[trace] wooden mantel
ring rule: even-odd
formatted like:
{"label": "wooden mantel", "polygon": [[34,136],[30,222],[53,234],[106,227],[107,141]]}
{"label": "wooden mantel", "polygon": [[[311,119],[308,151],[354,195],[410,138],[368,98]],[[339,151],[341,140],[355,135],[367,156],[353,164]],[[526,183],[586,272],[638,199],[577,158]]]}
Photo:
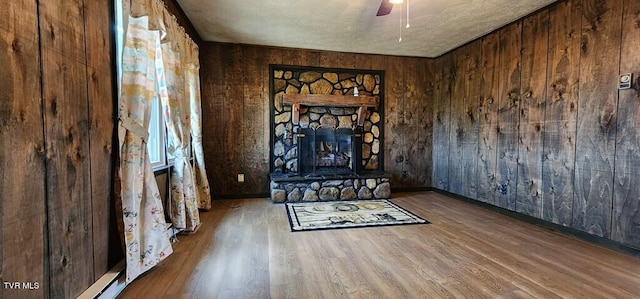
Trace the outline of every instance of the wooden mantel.
{"label": "wooden mantel", "polygon": [[283,97],[283,104],[288,105],[292,105],[292,122],[297,125],[299,122],[299,115],[300,105],[311,106],[347,107],[359,107],[358,112],[358,117],[357,122],[358,126],[362,126],[364,123],[364,113],[368,107],[378,107],[379,101],[379,96],[368,96],[338,95],[316,94],[285,94]]}

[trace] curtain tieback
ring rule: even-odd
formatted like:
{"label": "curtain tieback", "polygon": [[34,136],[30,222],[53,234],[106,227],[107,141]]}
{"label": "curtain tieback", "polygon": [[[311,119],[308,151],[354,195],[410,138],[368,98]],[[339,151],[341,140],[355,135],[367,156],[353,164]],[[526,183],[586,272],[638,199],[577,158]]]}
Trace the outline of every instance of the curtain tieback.
{"label": "curtain tieback", "polygon": [[176,159],[180,159],[183,158],[187,159],[189,157],[188,154],[188,148],[184,147],[185,148],[179,148],[175,151],[175,155]]}
{"label": "curtain tieback", "polygon": [[128,117],[120,117],[120,123],[122,127],[123,127],[135,135],[139,137],[146,143],[149,134],[147,129],[144,128],[144,127],[134,120]]}

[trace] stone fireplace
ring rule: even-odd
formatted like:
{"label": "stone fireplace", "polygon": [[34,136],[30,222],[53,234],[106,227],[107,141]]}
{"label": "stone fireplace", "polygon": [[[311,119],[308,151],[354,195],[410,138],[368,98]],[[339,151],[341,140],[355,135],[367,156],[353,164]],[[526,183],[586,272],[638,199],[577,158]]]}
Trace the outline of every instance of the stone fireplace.
{"label": "stone fireplace", "polygon": [[383,139],[384,71],[331,69],[276,65],[272,65],[270,71],[271,122],[271,197],[274,202],[295,201],[341,200],[388,198],[390,194],[389,175],[383,172]]}

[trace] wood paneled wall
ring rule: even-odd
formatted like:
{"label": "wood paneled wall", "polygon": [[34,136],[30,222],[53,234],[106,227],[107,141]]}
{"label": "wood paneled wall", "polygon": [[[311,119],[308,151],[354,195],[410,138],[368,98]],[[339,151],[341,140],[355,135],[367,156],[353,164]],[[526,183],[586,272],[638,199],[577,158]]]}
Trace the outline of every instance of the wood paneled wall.
{"label": "wood paneled wall", "polygon": [[640,248],[640,230],[638,226],[640,219],[640,82],[640,51],[638,47],[640,43],[640,2],[628,0],[624,2],[623,11],[622,27],[629,30],[622,31],[620,66],[620,73],[634,73],[636,90],[629,90],[619,93],[617,122],[614,182],[614,188],[611,239]]}
{"label": "wood paneled wall", "polygon": [[[612,240],[631,247],[640,248],[640,228],[636,225],[640,220],[640,149],[640,81],[633,82],[635,89],[617,90],[618,75],[622,73],[634,73],[635,78],[640,77],[640,3],[635,0],[567,0],[558,3],[515,22],[437,59],[435,74],[434,148],[433,163],[435,187]],[[447,150],[449,159],[444,159]]]}
{"label": "wood paneled wall", "polygon": [[[385,170],[393,174],[392,187],[397,188],[422,188],[431,186],[432,115],[432,98],[435,91],[433,76],[434,60],[429,59],[346,53],[210,43],[204,43],[200,49],[202,94],[203,104],[203,125],[205,160],[212,191],[217,197],[233,197],[251,195],[266,195],[269,191],[269,64],[281,64],[316,67],[384,70],[386,80],[385,93]],[[237,173],[245,173],[245,183],[237,183]]]}
{"label": "wood paneled wall", "polygon": [[[39,75],[41,70],[38,40],[38,20],[35,1],[12,1],[0,13],[0,65],[0,84],[3,91],[0,95],[0,198],[0,209],[2,213],[2,224],[0,228],[2,252],[1,259],[3,282],[25,281],[43,284],[47,269],[44,263],[47,246],[44,235],[47,222],[45,196],[46,192],[45,179],[45,141],[43,132],[42,101]],[[42,285],[39,289],[28,293],[0,288],[0,294],[5,298],[30,295],[34,298],[45,296],[46,285]]]}
{"label": "wood paneled wall", "polygon": [[[113,96],[110,25],[111,1],[25,1],[9,0],[0,13],[0,88],[0,170],[0,210],[2,214],[2,225],[0,229],[2,282],[20,282],[20,287],[0,287],[0,298],[65,298],[76,297],[107,271],[113,262],[109,260],[109,240],[112,193]],[[24,283],[31,283],[32,289],[26,289]]]}

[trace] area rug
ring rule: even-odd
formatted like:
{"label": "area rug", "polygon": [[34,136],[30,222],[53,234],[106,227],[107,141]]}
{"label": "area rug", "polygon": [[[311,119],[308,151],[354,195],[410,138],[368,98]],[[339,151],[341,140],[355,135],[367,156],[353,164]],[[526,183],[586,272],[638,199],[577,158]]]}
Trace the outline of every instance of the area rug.
{"label": "area rug", "polygon": [[293,231],[300,231],[326,229],[353,228],[357,227],[380,226],[411,224],[427,224],[429,222],[387,200],[359,200],[356,201],[316,202],[294,203],[286,203],[286,207],[292,232]]}

